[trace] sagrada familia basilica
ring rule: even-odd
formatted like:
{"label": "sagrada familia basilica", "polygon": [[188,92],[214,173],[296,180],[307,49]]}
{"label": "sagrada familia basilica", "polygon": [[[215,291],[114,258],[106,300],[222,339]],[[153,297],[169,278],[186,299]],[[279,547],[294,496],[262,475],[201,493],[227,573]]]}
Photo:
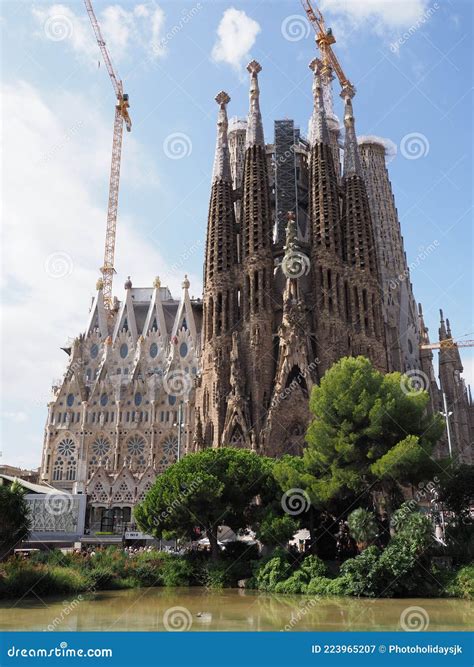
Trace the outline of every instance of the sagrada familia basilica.
{"label": "sagrada familia basilica", "polygon": [[[462,462],[470,462],[474,424],[472,402],[461,377],[462,365],[457,344],[440,345],[438,387],[421,306],[416,306],[386,162],[388,142],[377,137],[357,137],[350,89],[343,90],[343,128],[333,110],[331,91],[322,82],[317,59],[310,64],[313,72],[313,102],[307,139],[302,136],[291,120],[275,121],[274,143],[265,143],[260,107],[259,62],[249,63],[250,101],[248,119],[227,119],[228,94],[218,93],[217,137],[208,216],[202,299],[191,299],[186,276],[177,301],[157,277],[150,288],[135,288],[128,279],[122,300],[115,299],[112,312],[106,309],[100,279],[85,330],[67,349],[68,363],[64,377],[53,389],[45,431],[40,479],[55,486],[88,495],[89,526],[101,526],[105,515],[129,522],[132,509],[166,467],[191,451],[226,445],[245,447],[273,457],[301,453],[310,416],[308,405],[310,392],[331,365],[345,355],[366,355],[381,372],[400,371],[410,375],[415,385],[429,391],[432,411],[443,411],[444,398],[450,415],[450,437],[440,441],[437,456],[451,455]],[[441,314],[439,341],[452,341],[450,326]]]}

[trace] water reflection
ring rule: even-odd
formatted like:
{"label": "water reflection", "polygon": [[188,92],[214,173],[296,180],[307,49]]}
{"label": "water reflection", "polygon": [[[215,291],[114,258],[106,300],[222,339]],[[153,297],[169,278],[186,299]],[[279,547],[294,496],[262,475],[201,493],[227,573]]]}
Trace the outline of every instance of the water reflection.
{"label": "water reflection", "polygon": [[344,598],[319,599],[315,597],[262,594],[254,591],[232,590],[213,592],[197,588],[169,589],[156,588],[102,592],[63,599],[0,601],[0,630],[121,631],[160,631],[166,629],[163,624],[164,613],[171,607],[180,606],[188,610],[192,618],[191,630],[232,631],[277,631],[282,630],[301,631],[400,630],[400,614],[409,606],[423,607],[429,618],[429,630],[436,631],[469,630],[473,623],[472,604],[463,600],[429,599],[375,600]]}

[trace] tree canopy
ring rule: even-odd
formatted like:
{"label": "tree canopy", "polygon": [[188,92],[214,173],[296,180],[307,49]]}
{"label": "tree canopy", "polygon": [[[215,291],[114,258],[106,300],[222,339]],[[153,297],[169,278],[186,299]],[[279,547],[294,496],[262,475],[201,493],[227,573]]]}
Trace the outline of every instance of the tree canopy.
{"label": "tree canopy", "polygon": [[305,489],[316,507],[323,507],[332,501],[359,493],[378,482],[381,487],[418,481],[433,471],[432,451],[442,432],[443,426],[440,416],[429,414],[427,409],[429,400],[428,392],[416,390],[407,376],[397,373],[382,374],[374,368],[368,359],[360,356],[341,359],[326,372],[319,385],[313,388],[309,407],[314,416],[307,432],[307,444],[301,462],[294,464],[284,461],[276,466],[276,475],[283,485],[299,486]]}
{"label": "tree canopy", "polygon": [[30,522],[29,509],[24,497],[25,493],[23,488],[18,482],[14,482],[10,485],[0,485],[0,560],[7,558],[18,543],[27,538],[30,530]]}
{"label": "tree canopy", "polygon": [[279,496],[278,485],[272,473],[273,461],[248,450],[233,448],[206,449],[206,450],[188,455],[160,475],[142,503],[135,508],[135,516],[140,528],[160,538],[171,533],[192,538],[196,536],[196,528],[202,529],[209,540],[213,557],[217,557],[219,551],[217,538],[218,526],[226,525],[236,532],[247,527],[258,527],[260,521],[265,520],[265,532],[269,531],[271,527],[268,513]]}

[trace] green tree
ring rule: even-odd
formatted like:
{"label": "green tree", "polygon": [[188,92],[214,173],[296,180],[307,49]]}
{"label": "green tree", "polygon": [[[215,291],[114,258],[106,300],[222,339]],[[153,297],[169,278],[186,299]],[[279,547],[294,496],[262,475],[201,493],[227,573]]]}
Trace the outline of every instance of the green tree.
{"label": "green tree", "polygon": [[373,542],[377,536],[378,529],[374,514],[362,508],[356,508],[348,517],[348,523],[351,536],[354,538],[360,551],[366,548],[369,544]]}
{"label": "green tree", "polygon": [[468,517],[470,508],[474,503],[474,466],[463,464],[458,467],[448,469],[441,485],[439,500],[446,505],[446,507],[460,517]]}
{"label": "green tree", "polygon": [[428,392],[416,390],[408,377],[399,373],[382,374],[374,368],[368,359],[360,356],[340,359],[324,376],[319,386],[314,387],[310,402],[310,408],[314,416],[307,433],[307,446],[303,455],[305,487],[314,503],[322,505],[332,500],[358,494],[371,487],[375,490],[382,491],[387,499],[397,490],[397,483],[416,482],[433,474],[434,464],[430,455],[444,428],[439,415],[430,415],[427,409],[429,400]]}
{"label": "green tree", "polygon": [[212,556],[215,560],[219,554],[217,535],[219,525],[227,525],[236,532],[247,527],[257,527],[278,494],[278,487],[272,473],[273,461],[247,450],[232,448],[218,448],[187,455],[160,475],[142,503],[135,508],[135,516],[139,526],[147,532],[159,537],[167,536],[171,533],[191,539],[195,536],[196,528],[203,529],[210,543]]}
{"label": "green tree", "polygon": [[26,539],[30,531],[30,522],[29,509],[24,497],[25,493],[23,487],[16,481],[8,486],[4,484],[0,486],[0,560],[7,559],[17,544]]}

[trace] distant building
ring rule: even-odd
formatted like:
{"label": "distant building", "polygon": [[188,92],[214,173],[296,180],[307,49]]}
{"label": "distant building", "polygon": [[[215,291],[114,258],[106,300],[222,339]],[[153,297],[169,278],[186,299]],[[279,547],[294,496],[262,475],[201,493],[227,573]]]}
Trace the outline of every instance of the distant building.
{"label": "distant building", "polygon": [[7,465],[0,465],[0,474],[6,475],[27,481],[33,483],[37,483],[39,480],[40,472],[39,468],[32,470],[19,468],[19,467]]}

